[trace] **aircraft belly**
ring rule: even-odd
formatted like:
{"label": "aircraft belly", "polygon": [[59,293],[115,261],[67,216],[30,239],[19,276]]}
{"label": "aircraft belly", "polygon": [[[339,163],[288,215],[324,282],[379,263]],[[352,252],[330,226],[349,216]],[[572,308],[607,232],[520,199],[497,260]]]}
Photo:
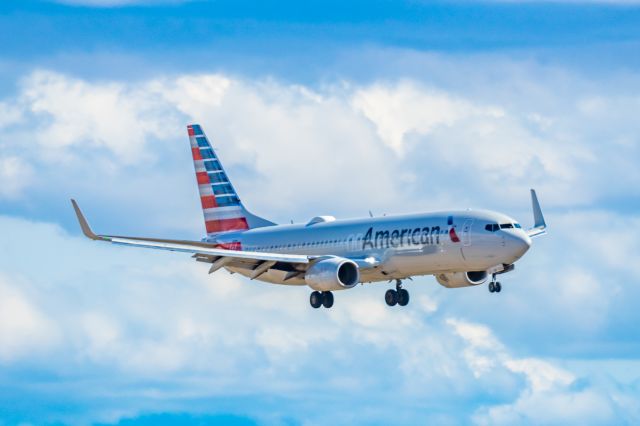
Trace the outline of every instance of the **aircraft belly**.
{"label": "aircraft belly", "polygon": [[385,262],[382,269],[391,275],[398,276],[424,275],[439,272],[459,269],[464,268],[462,257],[459,250],[447,247],[426,246],[421,249],[401,251],[396,252]]}

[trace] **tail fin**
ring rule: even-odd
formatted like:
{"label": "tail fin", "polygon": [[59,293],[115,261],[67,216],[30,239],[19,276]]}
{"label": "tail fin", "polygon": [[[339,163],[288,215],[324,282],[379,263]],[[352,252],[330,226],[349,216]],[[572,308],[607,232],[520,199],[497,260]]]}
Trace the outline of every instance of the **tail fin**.
{"label": "tail fin", "polygon": [[241,231],[253,228],[276,225],[274,223],[249,213],[244,207],[200,125],[194,124],[187,126],[196,175],[204,216],[206,231],[209,236],[225,232]]}

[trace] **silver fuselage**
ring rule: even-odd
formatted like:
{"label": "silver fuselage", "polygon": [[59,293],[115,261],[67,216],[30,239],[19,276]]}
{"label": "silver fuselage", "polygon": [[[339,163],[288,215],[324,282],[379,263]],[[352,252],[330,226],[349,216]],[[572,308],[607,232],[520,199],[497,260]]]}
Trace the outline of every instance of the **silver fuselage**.
{"label": "silver fuselage", "polygon": [[[209,241],[247,251],[309,255],[316,256],[339,256],[353,260],[361,265],[374,265],[374,267],[362,268],[360,282],[372,282],[448,272],[487,271],[499,265],[510,265],[523,256],[530,246],[531,240],[513,219],[501,213],[485,211],[466,210],[343,220],[314,220],[306,224],[283,225],[252,229],[241,233],[228,233]],[[282,284],[305,285],[304,277],[286,279],[286,271],[272,269],[258,278],[263,281]],[[485,226],[493,224],[511,224],[519,227],[488,231]],[[247,276],[247,269],[227,268]]]}

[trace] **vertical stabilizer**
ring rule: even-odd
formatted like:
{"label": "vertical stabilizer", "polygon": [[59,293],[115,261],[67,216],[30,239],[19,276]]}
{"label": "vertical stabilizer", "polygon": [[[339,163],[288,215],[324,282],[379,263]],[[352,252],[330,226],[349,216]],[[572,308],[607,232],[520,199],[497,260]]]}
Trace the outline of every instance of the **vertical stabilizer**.
{"label": "vertical stabilizer", "polygon": [[276,225],[274,223],[251,214],[245,209],[211,145],[200,125],[194,124],[187,127],[202,206],[207,235],[214,235],[226,232],[237,232],[253,228]]}

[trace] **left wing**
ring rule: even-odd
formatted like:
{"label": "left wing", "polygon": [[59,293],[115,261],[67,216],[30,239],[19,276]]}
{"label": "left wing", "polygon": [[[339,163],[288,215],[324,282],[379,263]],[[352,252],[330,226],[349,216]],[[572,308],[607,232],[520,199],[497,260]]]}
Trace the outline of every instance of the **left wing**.
{"label": "left wing", "polygon": [[534,227],[526,231],[529,237],[535,237],[541,235],[546,234],[546,230],[547,226],[536,194],[535,189],[530,189],[532,205],[534,220]]}
{"label": "left wing", "polygon": [[317,257],[301,255],[230,250],[217,248],[212,244],[204,242],[192,241],[120,236],[98,235],[93,232],[75,200],[71,201],[81,228],[85,236],[93,240],[110,242],[115,244],[180,252],[192,253],[197,260],[203,260],[213,264],[210,270],[211,273],[233,262],[244,264],[257,273],[255,278],[265,272],[277,263],[287,263],[292,270],[306,270],[306,266]]}

